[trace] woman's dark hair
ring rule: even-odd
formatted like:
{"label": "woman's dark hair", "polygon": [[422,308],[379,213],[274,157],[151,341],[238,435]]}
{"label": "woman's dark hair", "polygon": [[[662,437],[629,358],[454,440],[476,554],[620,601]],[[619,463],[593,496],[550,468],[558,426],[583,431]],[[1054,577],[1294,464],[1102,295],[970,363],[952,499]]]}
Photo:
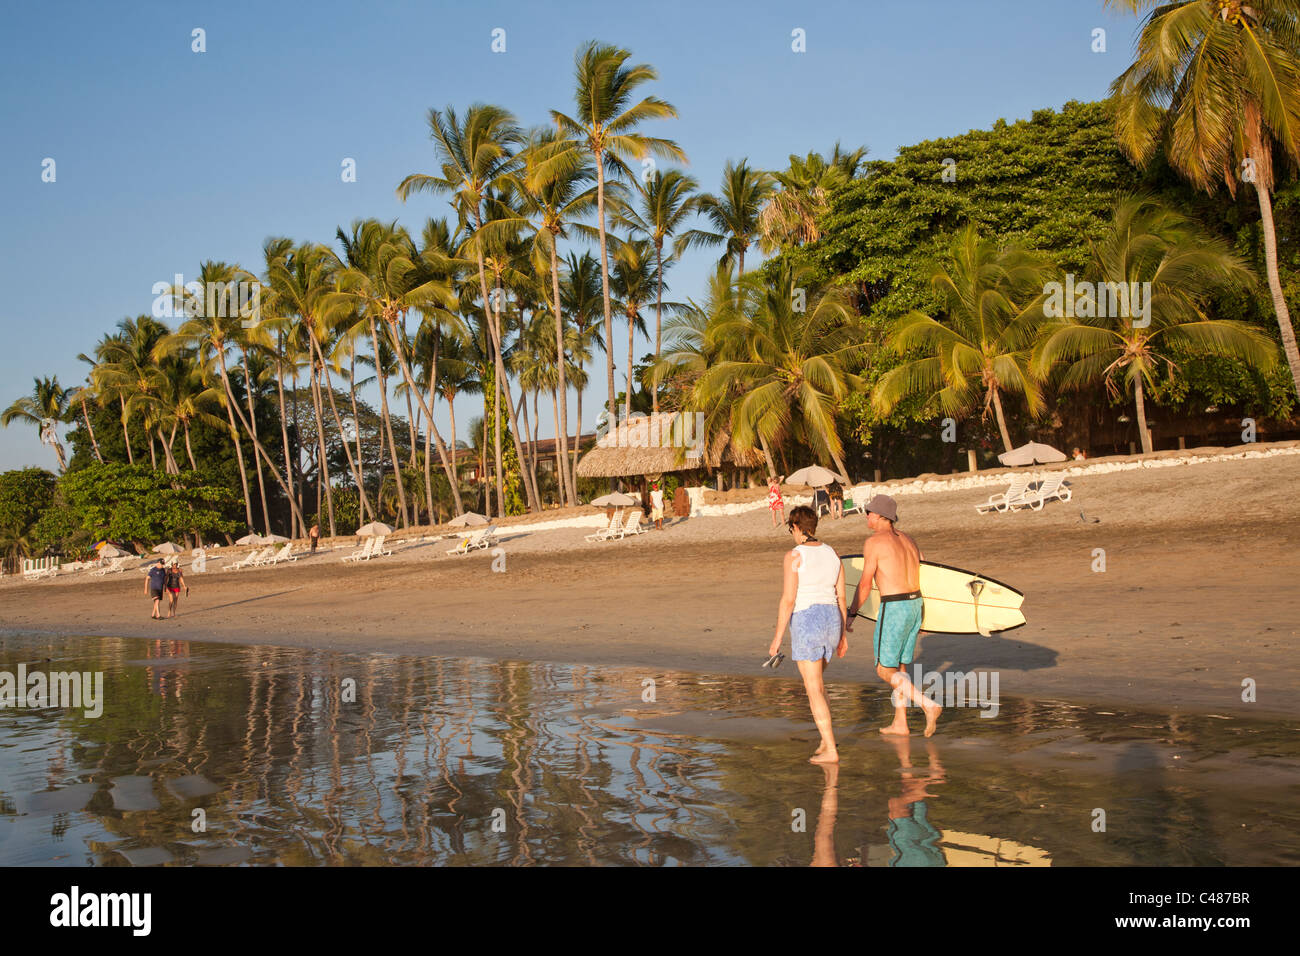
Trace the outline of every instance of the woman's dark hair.
{"label": "woman's dark hair", "polygon": [[800,505],[790,511],[787,521],[788,528],[798,527],[808,538],[814,538],[818,522],[818,515],[811,507]]}

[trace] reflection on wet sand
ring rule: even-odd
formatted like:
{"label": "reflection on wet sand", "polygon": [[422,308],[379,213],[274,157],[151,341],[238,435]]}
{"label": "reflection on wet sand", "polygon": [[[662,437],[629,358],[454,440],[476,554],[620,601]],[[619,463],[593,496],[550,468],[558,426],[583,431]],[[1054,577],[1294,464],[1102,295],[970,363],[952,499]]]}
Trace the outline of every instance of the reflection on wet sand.
{"label": "reflection on wet sand", "polygon": [[[882,741],[873,729],[888,703],[872,689],[835,689],[830,703],[845,736],[840,767],[810,767],[798,756],[810,744],[796,684],[488,660],[350,655],[283,648],[210,646],[181,641],[0,639],[0,665],[104,671],[106,708],[97,721],[78,711],[0,710],[0,864],[148,865],[531,864],[1036,865],[1055,863],[1295,863],[1300,819],[1288,794],[1297,764],[1293,728],[1187,717],[1100,714],[1060,701],[1007,702],[996,721],[956,712],[940,738]],[[1255,785],[1250,828],[1242,828],[1233,781],[1247,765]],[[1094,807],[1107,807],[1112,832],[1094,833],[1087,824]],[[791,811],[807,807],[811,833],[791,831]],[[641,679],[656,678],[657,703],[641,701]]]}

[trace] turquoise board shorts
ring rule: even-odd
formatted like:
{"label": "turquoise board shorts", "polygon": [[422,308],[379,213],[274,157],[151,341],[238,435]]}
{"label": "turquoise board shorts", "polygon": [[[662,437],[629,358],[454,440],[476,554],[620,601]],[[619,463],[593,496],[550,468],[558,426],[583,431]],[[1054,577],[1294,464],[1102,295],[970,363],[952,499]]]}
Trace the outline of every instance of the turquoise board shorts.
{"label": "turquoise board shorts", "polygon": [[911,816],[891,819],[889,824],[888,839],[894,854],[888,865],[892,867],[946,867],[946,859],[937,845],[941,839],[941,834],[928,820],[928,813],[925,800],[913,803]]}
{"label": "turquoise board shorts", "polygon": [[923,600],[919,592],[882,597],[874,634],[875,659],[877,664],[892,668],[912,662],[923,614]]}

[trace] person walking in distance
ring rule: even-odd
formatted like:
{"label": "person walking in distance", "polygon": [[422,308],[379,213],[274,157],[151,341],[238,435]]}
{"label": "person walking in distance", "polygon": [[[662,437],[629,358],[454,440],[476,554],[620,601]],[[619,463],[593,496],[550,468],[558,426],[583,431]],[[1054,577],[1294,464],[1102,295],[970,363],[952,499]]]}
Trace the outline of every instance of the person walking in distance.
{"label": "person walking in distance", "polygon": [[319,543],[320,535],[320,529],[318,523],[313,523],[309,531],[310,548],[312,553],[316,552]]}

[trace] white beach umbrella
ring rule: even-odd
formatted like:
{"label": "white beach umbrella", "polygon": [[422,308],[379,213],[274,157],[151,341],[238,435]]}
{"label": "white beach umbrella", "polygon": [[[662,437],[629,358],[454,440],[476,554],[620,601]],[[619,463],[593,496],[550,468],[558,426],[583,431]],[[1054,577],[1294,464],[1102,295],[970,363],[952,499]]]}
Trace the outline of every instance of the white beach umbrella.
{"label": "white beach umbrella", "polygon": [[376,536],[387,535],[393,533],[393,528],[382,522],[371,522],[357,529],[356,536]]}
{"label": "white beach umbrella", "polygon": [[1048,445],[1035,442],[1030,442],[1008,452],[998,455],[998,459],[1003,465],[1014,467],[1067,461],[1067,455]]}
{"label": "white beach umbrella", "polygon": [[596,507],[627,507],[638,503],[638,499],[626,494],[619,492],[613,492],[592,500],[590,504]]}
{"label": "white beach umbrella", "polygon": [[98,552],[100,558],[111,558],[124,557],[129,555],[129,553],[111,544],[105,544]]}
{"label": "white beach umbrella", "polygon": [[236,540],[236,545],[253,545],[262,543],[262,539],[260,535],[253,533],[251,533]]}
{"label": "white beach umbrella", "polygon": [[816,488],[825,487],[835,482],[845,485],[849,484],[848,479],[831,470],[818,465],[811,465],[795,472],[785,479],[785,483],[793,485],[799,485]]}
{"label": "white beach umbrella", "polygon": [[259,543],[267,544],[280,543],[286,543],[291,540],[284,536],[277,534],[273,534],[268,536],[262,536]]}
{"label": "white beach umbrella", "polygon": [[182,553],[182,548],[171,542],[165,542],[152,548],[152,552],[156,554],[172,555]]}
{"label": "white beach umbrella", "polygon": [[447,523],[449,527],[463,527],[484,525],[488,523],[488,519],[482,514],[473,512],[469,512],[457,516]]}

